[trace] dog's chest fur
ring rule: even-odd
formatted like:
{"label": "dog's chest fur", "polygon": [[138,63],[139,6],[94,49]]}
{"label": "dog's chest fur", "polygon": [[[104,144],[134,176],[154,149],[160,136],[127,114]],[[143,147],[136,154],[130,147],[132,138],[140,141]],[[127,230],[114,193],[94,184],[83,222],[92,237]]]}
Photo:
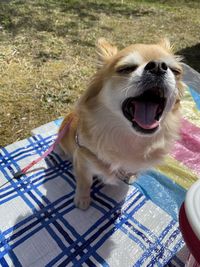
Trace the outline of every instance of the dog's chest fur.
{"label": "dog's chest fur", "polygon": [[104,162],[109,165],[112,170],[117,170],[121,168],[126,170],[126,171],[135,173],[153,166],[158,163],[162,159],[166,152],[166,143],[162,134],[157,134],[157,136],[145,138],[135,135],[133,135],[132,131],[122,123],[121,125],[120,118],[118,121],[114,121],[110,117],[110,121],[105,115],[105,119],[100,125],[98,121],[93,120],[87,123],[88,130],[86,135],[83,131],[80,137],[80,143],[90,150],[96,155],[98,159]]}

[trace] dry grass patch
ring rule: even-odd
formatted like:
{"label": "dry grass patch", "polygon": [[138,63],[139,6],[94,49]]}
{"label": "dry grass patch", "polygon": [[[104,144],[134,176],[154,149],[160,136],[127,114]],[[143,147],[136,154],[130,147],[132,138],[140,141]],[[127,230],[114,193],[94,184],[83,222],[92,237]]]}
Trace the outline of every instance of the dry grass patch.
{"label": "dry grass patch", "polygon": [[[5,145],[28,136],[33,128],[65,114],[85,88],[89,78],[94,73],[95,59],[95,43],[97,38],[103,36],[114,41],[121,47],[136,42],[152,42],[164,36],[169,37],[174,44],[176,51],[191,48],[198,45],[200,24],[199,13],[200,9],[199,1],[151,1],[135,1],[131,0],[117,1],[91,0],[87,1],[65,0],[16,0],[18,1],[0,2],[0,98],[1,102],[0,111],[0,145]],[[195,55],[199,55],[198,48]],[[197,61],[197,56],[192,60]]]}

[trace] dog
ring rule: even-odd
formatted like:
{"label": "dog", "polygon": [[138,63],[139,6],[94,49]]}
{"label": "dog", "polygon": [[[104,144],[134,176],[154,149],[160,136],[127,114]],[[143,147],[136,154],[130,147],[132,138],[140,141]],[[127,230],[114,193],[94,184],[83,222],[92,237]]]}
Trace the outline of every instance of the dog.
{"label": "dog", "polygon": [[118,51],[117,47],[112,45],[104,38],[100,38],[97,43],[97,49],[98,59],[97,70],[84,94],[81,97],[71,113],[66,116],[61,125],[60,132],[72,118],[71,126],[67,134],[65,134],[60,143],[61,149],[72,159],[77,183],[74,202],[77,207],[83,210],[87,209],[91,203],[90,191],[94,176],[101,177],[105,183],[114,184],[120,176],[126,173],[136,175],[142,171],[155,166],[162,161],[165,155],[169,152],[174,140],[178,137],[180,125],[180,103],[185,87],[182,81],[182,69],[179,57],[174,55],[170,44],[167,39],[163,39],[159,42],[155,44],[135,44]]}

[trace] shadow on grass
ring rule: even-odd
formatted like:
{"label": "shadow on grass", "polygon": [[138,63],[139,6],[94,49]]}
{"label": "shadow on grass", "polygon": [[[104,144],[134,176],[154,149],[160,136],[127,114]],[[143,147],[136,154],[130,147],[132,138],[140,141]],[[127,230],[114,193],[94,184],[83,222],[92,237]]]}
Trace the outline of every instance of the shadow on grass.
{"label": "shadow on grass", "polygon": [[85,29],[95,27],[95,23],[99,21],[99,14],[103,14],[111,16],[139,17],[148,15],[152,15],[156,12],[151,9],[142,9],[138,7],[136,8],[129,4],[121,3],[112,3],[112,1],[105,1],[101,0],[97,2],[93,1],[60,0],[57,1],[53,0],[47,1],[37,0],[28,2],[24,0],[19,0],[17,1],[11,1],[7,3],[0,3],[0,16],[1,26],[7,31],[15,35],[24,30],[41,31],[53,32],[58,36],[65,36],[66,34],[77,35],[76,31],[78,27]]}
{"label": "shadow on grass", "polygon": [[182,55],[184,58],[184,62],[193,68],[197,71],[200,72],[200,43],[199,43],[195,45],[190,47],[187,47],[179,51],[178,50],[178,54]]}

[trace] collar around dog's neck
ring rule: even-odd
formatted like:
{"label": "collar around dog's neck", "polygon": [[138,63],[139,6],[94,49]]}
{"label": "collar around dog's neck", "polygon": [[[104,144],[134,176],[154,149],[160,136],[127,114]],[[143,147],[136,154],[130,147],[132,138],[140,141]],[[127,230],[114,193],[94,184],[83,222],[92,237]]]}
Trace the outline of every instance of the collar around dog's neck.
{"label": "collar around dog's neck", "polygon": [[80,139],[79,136],[78,131],[76,131],[75,140],[75,142],[79,149],[80,148],[85,149],[87,152],[88,153],[94,158],[99,160],[99,162],[105,166],[106,165],[110,165],[106,163],[103,161],[104,160],[98,158],[96,154],[95,154],[88,148],[80,143]]}
{"label": "collar around dog's neck", "polygon": [[75,141],[76,145],[80,148],[86,148],[86,147],[80,144],[78,132],[77,130],[75,137]]}
{"label": "collar around dog's neck", "polygon": [[78,133],[78,129],[77,129],[75,137],[75,141],[76,145],[80,148],[86,149],[88,151],[92,154],[94,154],[89,148],[81,143],[80,140],[81,139],[79,134]]}
{"label": "collar around dog's neck", "polygon": [[[92,158],[96,160],[98,159],[99,165],[102,167],[100,168],[106,169],[104,168],[109,169],[110,169],[111,164],[106,163],[101,159],[98,158],[97,155],[94,154],[91,150],[84,146],[85,145],[80,144],[80,140],[79,138],[78,131],[76,131],[75,140],[76,145],[80,148],[87,150],[87,154],[88,152]],[[120,169],[119,170],[120,172],[118,173],[117,171],[117,174],[121,174],[122,176],[122,170],[124,173],[124,177],[123,179],[118,177],[118,175],[115,176],[120,180],[121,180],[125,181],[128,183],[128,179],[127,181],[126,180],[126,174],[125,176],[126,172],[124,170]]]}

